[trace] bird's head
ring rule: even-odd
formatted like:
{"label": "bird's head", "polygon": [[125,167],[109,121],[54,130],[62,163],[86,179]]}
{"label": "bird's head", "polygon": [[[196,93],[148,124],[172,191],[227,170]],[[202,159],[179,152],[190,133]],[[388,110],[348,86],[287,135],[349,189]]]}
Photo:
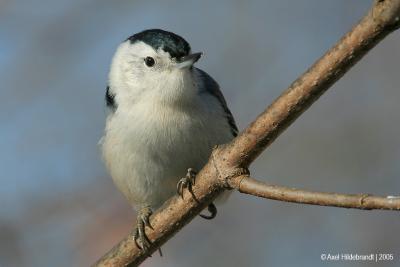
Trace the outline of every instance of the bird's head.
{"label": "bird's head", "polygon": [[201,57],[202,53],[191,53],[191,49],[189,43],[179,36],[171,32],[157,29],[150,29],[133,35],[123,42],[118,48],[112,61],[109,79],[109,83],[112,93],[116,95],[117,103],[119,99],[124,98],[122,101],[134,102],[140,99],[146,98],[150,98],[164,102],[171,102],[182,101],[195,93],[196,83],[193,76],[192,65]]}

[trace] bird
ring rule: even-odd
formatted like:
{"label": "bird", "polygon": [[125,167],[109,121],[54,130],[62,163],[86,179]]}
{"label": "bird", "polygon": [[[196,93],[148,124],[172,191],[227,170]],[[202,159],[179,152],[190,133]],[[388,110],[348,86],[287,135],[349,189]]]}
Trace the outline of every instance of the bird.
{"label": "bird", "polygon": [[[236,123],[217,82],[209,74],[193,65],[201,58],[202,53],[192,53],[190,44],[182,37],[172,32],[159,29],[148,29],[135,34],[123,41],[117,48],[111,62],[105,97],[106,106],[109,111],[106,120],[104,134],[100,141],[103,159],[107,169],[115,184],[131,205],[137,211],[136,228],[134,239],[139,248],[146,249],[151,244],[145,233],[146,226],[151,227],[148,217],[168,199],[177,193],[182,195],[184,188],[190,189],[194,182],[196,171],[200,170],[207,162],[214,146],[231,141],[239,133]],[[207,219],[213,219],[218,211],[212,202],[208,207],[209,215],[199,215]]]}

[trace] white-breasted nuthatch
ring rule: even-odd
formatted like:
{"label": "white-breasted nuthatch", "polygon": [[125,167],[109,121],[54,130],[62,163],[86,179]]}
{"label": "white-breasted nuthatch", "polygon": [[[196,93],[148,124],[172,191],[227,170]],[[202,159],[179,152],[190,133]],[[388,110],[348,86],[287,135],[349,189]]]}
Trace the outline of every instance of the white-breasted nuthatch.
{"label": "white-breasted nuthatch", "polygon": [[[179,194],[186,187],[190,187],[193,179],[193,172],[187,168],[200,170],[207,161],[214,146],[228,142],[238,134],[236,124],[217,83],[205,72],[192,66],[201,57],[202,53],[191,53],[190,45],[181,37],[171,32],[157,29],[151,29],[135,34],[120,44],[113,58],[109,75],[109,83],[106,93],[106,103],[110,110],[106,123],[105,132],[101,142],[104,161],[117,187],[138,211],[136,239],[144,249],[149,244],[144,231],[153,210],[159,207],[178,190]],[[217,212],[214,204],[210,204],[208,209],[212,215],[202,217],[213,218]]]}

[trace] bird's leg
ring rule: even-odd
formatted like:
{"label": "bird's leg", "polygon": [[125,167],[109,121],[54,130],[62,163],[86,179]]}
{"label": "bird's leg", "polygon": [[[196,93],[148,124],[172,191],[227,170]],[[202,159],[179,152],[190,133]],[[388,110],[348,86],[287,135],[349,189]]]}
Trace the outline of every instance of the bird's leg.
{"label": "bird's leg", "polygon": [[186,177],[180,179],[178,183],[177,184],[177,192],[183,199],[183,192],[184,188],[188,188],[189,191],[192,192],[192,187],[195,183],[195,178],[197,173],[191,168],[190,167],[187,171]]}
{"label": "bird's leg", "polygon": [[[188,189],[193,195],[192,187],[195,183],[195,178],[197,173],[191,168],[189,168],[187,172],[186,177],[180,179],[177,185],[177,192],[183,199],[183,192],[184,188],[188,188]],[[206,215],[200,214],[200,217],[210,220],[216,217],[217,213],[217,209],[215,205],[216,204],[210,203],[208,206],[208,210],[210,213],[210,215]]]}
{"label": "bird's leg", "polygon": [[145,232],[145,227],[147,226],[152,229],[154,228],[150,225],[149,217],[152,215],[152,209],[148,206],[146,206],[141,209],[140,210],[137,217],[137,221],[136,230],[134,236],[134,240],[136,244],[140,249],[147,250],[149,247],[151,243],[147,236]]}

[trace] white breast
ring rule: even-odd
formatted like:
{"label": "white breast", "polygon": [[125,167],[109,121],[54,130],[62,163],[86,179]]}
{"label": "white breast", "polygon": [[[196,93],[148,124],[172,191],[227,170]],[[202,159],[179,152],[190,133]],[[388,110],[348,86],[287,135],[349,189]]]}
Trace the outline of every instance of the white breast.
{"label": "white breast", "polygon": [[188,168],[200,170],[207,161],[214,145],[228,142],[232,137],[224,112],[216,98],[211,95],[203,94],[193,99],[190,106],[168,106],[152,100],[142,101],[129,107],[122,107],[108,117],[105,134],[102,140],[103,157],[115,183],[132,205],[138,208],[144,205],[149,205],[155,209],[176,192],[176,184],[180,178],[184,177]]}

